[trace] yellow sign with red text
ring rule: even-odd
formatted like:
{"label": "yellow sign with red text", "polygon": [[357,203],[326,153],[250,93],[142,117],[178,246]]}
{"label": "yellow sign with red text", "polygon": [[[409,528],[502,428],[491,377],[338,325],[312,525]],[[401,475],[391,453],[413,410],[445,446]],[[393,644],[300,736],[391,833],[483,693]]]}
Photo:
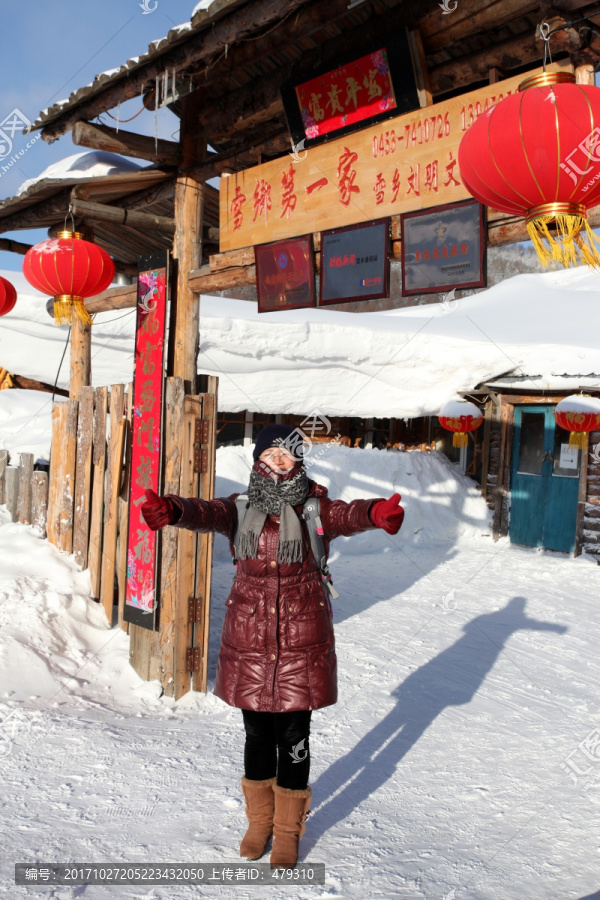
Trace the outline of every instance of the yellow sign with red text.
{"label": "yellow sign with red text", "polygon": [[[516,92],[520,83],[532,72],[520,75],[386,121],[308,150],[299,147],[286,156],[234,174],[220,177],[220,248],[221,252],[463,200],[471,197],[461,180],[458,165],[458,147],[463,135],[476,118],[505,97]],[[571,63],[553,63],[551,70],[572,70]]]}

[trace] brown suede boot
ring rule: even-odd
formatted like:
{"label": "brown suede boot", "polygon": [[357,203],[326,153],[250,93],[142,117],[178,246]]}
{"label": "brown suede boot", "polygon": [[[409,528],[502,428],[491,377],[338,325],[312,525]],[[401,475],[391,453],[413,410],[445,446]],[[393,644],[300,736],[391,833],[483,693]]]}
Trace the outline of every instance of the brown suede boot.
{"label": "brown suede boot", "polygon": [[276,784],[274,788],[275,806],[273,825],[273,845],[270,860],[271,868],[278,867],[292,868],[297,864],[299,839],[305,832],[305,821],[308,814],[312,793],[310,786],[303,790],[296,790],[283,788]]}
{"label": "brown suede boot", "polygon": [[276,782],[276,778],[259,781],[253,781],[242,776],[241,783],[242,789],[246,802],[246,810],[249,826],[242,840],[240,847],[240,856],[253,860],[260,858],[263,854],[273,831],[274,801],[273,789]]}

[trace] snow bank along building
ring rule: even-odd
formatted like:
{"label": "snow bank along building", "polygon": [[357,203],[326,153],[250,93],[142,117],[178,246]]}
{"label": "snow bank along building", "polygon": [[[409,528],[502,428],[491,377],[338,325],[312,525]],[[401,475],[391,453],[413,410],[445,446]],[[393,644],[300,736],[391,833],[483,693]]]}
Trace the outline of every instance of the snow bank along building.
{"label": "snow bank along building", "polygon": [[[48,536],[90,568],[94,589],[111,621],[116,579],[119,623],[131,634],[131,662],[144,678],[158,678],[174,696],[205,686],[212,537],[184,532],[153,538],[139,519],[139,500],[146,487],[211,497],[218,426],[222,441],[247,439],[267,416],[306,418],[315,408],[303,398],[275,404],[219,404],[229,371],[210,367],[200,296],[239,297],[256,304],[265,322],[279,323],[313,307],[316,325],[333,315],[330,345],[341,328],[350,342],[349,313],[389,315],[390,335],[380,320],[369,337],[369,353],[356,354],[347,377],[366,380],[360,407],[347,398],[322,407],[346,442],[395,447],[431,446],[442,439],[434,416],[444,395],[457,390],[482,404],[486,420],[463,463],[477,477],[494,512],[494,530],[525,544],[569,551],[597,550],[600,531],[599,434],[591,435],[588,454],[567,465],[560,434],[551,426],[552,405],[575,386],[598,392],[598,369],[570,372],[547,388],[538,371],[500,360],[492,340],[468,344],[478,363],[458,366],[462,335],[431,335],[417,346],[453,346],[453,372],[441,353],[437,370],[412,356],[410,371],[381,354],[387,338],[394,335],[400,361],[417,342],[406,321],[393,319],[398,311],[444,297],[450,323],[454,292],[486,285],[486,254],[528,238],[523,219],[477,206],[461,181],[457,160],[459,141],[475,118],[517,89],[524,73],[539,71],[543,54],[538,25],[548,19],[554,32],[552,70],[573,72],[579,83],[593,84],[596,54],[584,33],[565,27],[594,7],[583,0],[568,0],[551,8],[544,2],[495,3],[482,0],[445,10],[437,2],[280,0],[202,0],[188,21],[135,57],[42,112],[32,126],[49,143],[70,132],[76,146],[91,149],[104,173],[52,172],[0,204],[0,228],[5,234],[42,225],[56,236],[70,207],[78,230],[108,251],[123,282],[84,302],[89,313],[138,307],[135,386],[93,387],[89,324],[72,321],[70,401],[54,410],[55,442],[65,451],[51,461]],[[97,123],[98,117],[135,98],[151,111],[166,106],[181,119],[179,141],[168,141]],[[383,364],[417,385],[425,373],[435,382],[417,403],[399,388],[390,403],[374,370]],[[151,365],[159,374],[150,395],[139,374]],[[26,244],[0,237],[0,250],[25,254]],[[550,528],[558,508],[563,526],[558,538]],[[143,343],[164,328],[164,360],[160,341]],[[592,226],[600,225],[600,208],[588,213]],[[159,326],[154,302],[163,304],[164,318]],[[327,358],[344,356],[338,341]],[[206,182],[220,176],[219,192]],[[520,345],[518,327],[509,343]]]}

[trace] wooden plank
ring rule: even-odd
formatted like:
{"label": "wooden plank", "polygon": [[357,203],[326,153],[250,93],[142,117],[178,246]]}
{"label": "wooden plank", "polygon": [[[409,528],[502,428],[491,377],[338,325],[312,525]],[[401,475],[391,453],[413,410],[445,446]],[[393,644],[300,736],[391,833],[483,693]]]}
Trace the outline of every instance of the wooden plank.
{"label": "wooden plank", "polygon": [[32,525],[41,533],[42,537],[46,536],[48,506],[48,473],[44,471],[34,471],[32,478]]}
{"label": "wooden plank", "polygon": [[0,505],[5,504],[5,493],[6,471],[8,463],[8,452],[5,448],[0,451]]}
{"label": "wooden plank", "polygon": [[6,470],[6,503],[7,509],[10,514],[12,523],[17,521],[17,511],[19,487],[20,475],[19,468],[15,466],[8,466]]}
{"label": "wooden plank", "polygon": [[[176,700],[189,691],[191,684],[190,674],[186,670],[186,651],[192,644],[192,624],[188,622],[188,602],[195,590],[195,569],[197,534],[187,529],[180,529],[178,534],[177,557],[177,578],[175,602],[173,613],[173,638],[174,654],[173,695]],[[200,396],[188,396],[184,398],[180,492],[182,497],[197,497],[198,487],[198,476],[194,471],[195,420],[202,415],[202,402]]]}
{"label": "wooden plank", "polygon": [[504,24],[534,11],[539,12],[539,0],[493,0],[483,3],[479,0],[460,0],[452,15],[443,15],[436,9],[421,19],[419,25],[426,52],[430,54],[453,44],[458,47],[465,37],[499,27]]}
{"label": "wooden plank", "polygon": [[121,481],[121,488],[118,501],[117,571],[118,589],[118,624],[127,634],[129,630],[129,623],[124,621],[123,612],[125,604],[127,569],[128,515],[129,486],[131,474],[131,446],[133,399],[133,382],[128,385],[126,396],[126,413],[124,463]]}
{"label": "wooden plank", "polygon": [[133,284],[110,288],[103,292],[85,300],[84,304],[90,315],[101,312],[131,308],[135,308],[137,303],[137,284]]}
{"label": "wooden plank", "polygon": [[108,445],[105,492],[101,572],[100,600],[105,610],[109,624],[112,624],[114,597],[114,582],[115,578],[118,513],[118,499],[120,487],[125,419],[123,415],[124,403],[124,385],[111,385],[110,406],[110,433]]}
{"label": "wooden plank", "polygon": [[52,432],[49,474],[48,521],[47,527],[48,539],[54,546],[59,547],[60,541],[60,500],[62,492],[64,460],[64,450],[66,435],[66,429],[67,407],[65,402],[54,403],[52,414]]}
{"label": "wooden plank", "polygon": [[106,432],[107,398],[108,391],[107,387],[95,388],[94,396],[93,442],[92,463],[92,489],[88,549],[88,567],[90,572],[91,590],[93,598],[99,599],[100,595],[103,509],[104,505],[104,485],[106,454]]}
{"label": "wooden plank", "polygon": [[83,323],[76,315],[72,315],[70,345],[70,372],[69,395],[71,400],[79,400],[83,388],[91,384],[91,324]]}
{"label": "wooden plank", "polygon": [[[220,252],[313,232],[315,221],[324,230],[466,199],[471,196],[461,180],[457,162],[459,145],[463,135],[477,117],[509,94],[514,94],[523,79],[522,74],[495,85],[491,85],[397,117],[309,149],[301,163],[294,165],[289,155],[220,179]],[[553,63],[553,70],[571,70],[571,63]]]}
{"label": "wooden plank", "polygon": [[[166,527],[161,534],[161,559],[159,583],[160,606],[159,611],[159,651],[156,669],[153,669],[153,677],[159,677],[166,692],[172,695],[173,691],[175,666],[174,651],[174,621],[176,604],[177,570],[177,546],[180,530]],[[165,419],[163,447],[164,468],[162,486],[162,493],[180,494],[181,460],[181,445],[183,425],[184,388],[183,379],[173,377],[166,380],[165,409]]]}
{"label": "wooden plank", "polygon": [[32,483],[34,456],[32,453],[21,453],[20,455],[18,504],[17,509],[17,515],[18,521],[24,524],[31,524],[32,520]]}
{"label": "wooden plank", "polygon": [[68,553],[72,553],[73,538],[74,503],[77,438],[78,402],[73,400],[68,400],[63,404],[66,408],[65,441],[59,452],[64,455],[64,462],[62,470],[63,479],[60,500],[59,526],[60,530],[59,541],[59,549],[63,550]]}
{"label": "wooden plank", "polygon": [[92,457],[94,402],[94,389],[90,386],[82,387],[79,405],[75,486],[73,538],[73,552],[76,563],[83,569],[87,568],[90,513],[91,507]]}
{"label": "wooden plank", "polygon": [[71,203],[73,214],[82,216],[90,220],[116,225],[127,225],[136,228],[170,234],[175,233],[175,222],[172,218],[126,209],[121,207],[98,203],[73,197]]}
{"label": "wooden plank", "polygon": [[237,268],[211,274],[209,266],[204,267],[190,271],[188,284],[190,289],[197,294],[226,289],[243,285],[256,285],[256,267],[252,265],[245,268]]}
{"label": "wooden plank", "polygon": [[[193,646],[200,648],[200,671],[192,673],[192,686],[194,690],[207,692],[207,680],[210,615],[211,582],[214,533],[198,534],[196,561],[196,577],[194,594],[198,601],[199,607],[193,633]],[[199,476],[199,497],[205,501],[214,498],[216,447],[217,394],[218,379],[212,376],[209,380],[209,392],[201,395],[203,404],[202,418],[209,422],[208,439],[206,445],[208,460],[208,470]]]}

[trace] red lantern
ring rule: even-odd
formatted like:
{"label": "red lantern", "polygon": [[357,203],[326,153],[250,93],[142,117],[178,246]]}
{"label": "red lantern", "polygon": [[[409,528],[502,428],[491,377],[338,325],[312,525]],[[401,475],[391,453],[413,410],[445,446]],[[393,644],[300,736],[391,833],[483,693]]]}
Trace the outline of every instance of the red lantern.
{"label": "red lantern", "polygon": [[587,220],[586,210],[600,202],[600,90],[593,85],[576,84],[574,75],[563,72],[547,72],[526,79],[520,85],[517,93],[507,97],[479,116],[462,138],[458,154],[461,175],[467,189],[477,200],[497,210],[526,217],[527,231],[544,266],[557,263],[567,266],[580,262],[600,267],[598,241]]}
{"label": "red lantern", "polygon": [[0,316],[3,316],[10,312],[14,308],[17,298],[17,293],[15,287],[6,279],[0,276]]}
{"label": "red lantern", "polygon": [[587,445],[587,433],[600,428],[600,400],[582,393],[568,396],[559,402],[554,410],[555,420],[560,427],[570,432],[569,441],[569,446],[584,450]]}
{"label": "red lantern", "polygon": [[439,413],[439,423],[447,430],[453,432],[453,447],[467,446],[468,442],[468,433],[475,431],[483,421],[480,409],[469,401],[457,398],[446,402]]}
{"label": "red lantern", "polygon": [[83,303],[83,299],[99,293],[106,289],[114,279],[115,267],[109,255],[97,245],[83,239],[79,232],[62,231],[58,237],[44,241],[31,248],[26,254],[23,265],[23,272],[29,283],[41,292],[54,296],[54,317],[56,325],[71,324],[71,314],[73,310],[82,322],[90,324],[91,319]]}

